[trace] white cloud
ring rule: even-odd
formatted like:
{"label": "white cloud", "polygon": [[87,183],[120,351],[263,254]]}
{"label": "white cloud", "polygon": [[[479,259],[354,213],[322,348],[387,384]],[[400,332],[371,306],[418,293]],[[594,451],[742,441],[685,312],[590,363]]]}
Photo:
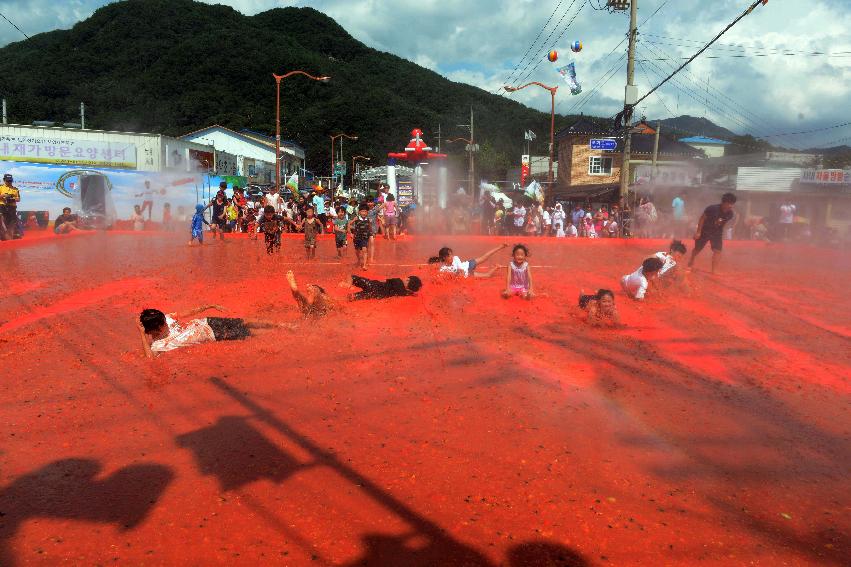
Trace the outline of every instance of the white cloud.
{"label": "white cloud", "polygon": [[[551,84],[561,81],[554,67],[574,59],[585,93],[573,98],[566,87],[558,92],[559,112],[577,111],[604,116],[614,115],[622,104],[625,71],[621,69],[591,97],[591,90],[624,52],[624,44],[607,56],[625,36],[627,17],[596,10],[582,0],[559,2],[555,0],[468,0],[464,2],[425,0],[413,2],[382,0],[203,0],[209,3],[225,3],[249,15],[280,6],[311,6],[329,15],[358,39],[372,47],[397,54],[456,81],[461,81],[493,91],[510,77],[513,82],[536,80]],[[797,51],[851,51],[851,14],[847,9],[847,0],[773,0],[746,17],[720,40],[721,44],[691,64],[675,81],[647,99],[638,109],[652,118],[683,114],[704,116],[735,131],[762,134],[822,127],[844,121],[836,110],[851,106],[851,58],[800,55],[757,57],[752,55],[782,48]],[[739,14],[746,4],[743,0],[669,2],[640,29],[639,59],[680,58],[675,61],[643,61],[636,66],[636,81],[642,94],[694,51]],[[58,11],[53,0],[0,0],[0,10],[30,34],[72,25],[108,0],[67,0]],[[851,129],[839,129],[810,135],[775,139],[789,143],[816,145],[851,133]],[[540,110],[549,111],[549,93],[529,88],[511,97]],[[639,22],[645,20],[662,4],[663,0],[641,0]],[[21,39],[20,34],[0,19],[0,43]],[[553,65],[543,59],[546,51],[554,46],[561,54],[558,65]],[[580,54],[572,55],[567,45],[578,38],[585,47]],[[536,38],[538,44],[521,63],[520,59]],[[583,3],[584,7],[569,29],[567,23]],[[743,51],[732,48],[729,44],[747,46]],[[739,53],[750,55],[742,58],[727,57]],[[540,34],[551,13],[554,17]],[[520,62],[521,73],[512,73]]]}

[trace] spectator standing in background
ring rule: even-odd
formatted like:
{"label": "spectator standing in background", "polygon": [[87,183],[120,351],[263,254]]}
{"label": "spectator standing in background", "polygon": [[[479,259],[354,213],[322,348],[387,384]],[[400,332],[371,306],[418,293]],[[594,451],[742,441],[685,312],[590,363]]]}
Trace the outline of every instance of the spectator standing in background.
{"label": "spectator standing in background", "polygon": [[686,226],[685,209],[685,203],[682,192],[673,199],[672,204],[673,228],[673,238],[679,238],[684,235]]}
{"label": "spectator standing in background", "polygon": [[779,222],[781,229],[781,235],[784,240],[788,240],[791,235],[791,228],[793,224],[796,211],[797,210],[795,205],[788,201],[784,201],[779,209]]}

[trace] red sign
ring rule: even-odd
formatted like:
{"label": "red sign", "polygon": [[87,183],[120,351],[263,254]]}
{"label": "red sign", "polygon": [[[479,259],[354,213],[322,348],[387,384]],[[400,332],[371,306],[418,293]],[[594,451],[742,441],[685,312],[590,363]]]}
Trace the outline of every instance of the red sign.
{"label": "red sign", "polygon": [[530,155],[522,155],[521,158],[521,169],[520,182],[521,186],[525,186],[527,177],[530,177],[531,172],[530,163]]}

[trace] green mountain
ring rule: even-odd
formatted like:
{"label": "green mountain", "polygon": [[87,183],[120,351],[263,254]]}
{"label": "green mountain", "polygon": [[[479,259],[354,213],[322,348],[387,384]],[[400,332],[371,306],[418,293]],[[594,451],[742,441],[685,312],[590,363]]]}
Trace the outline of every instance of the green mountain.
{"label": "green mountain", "polygon": [[[660,120],[662,127],[662,132],[678,137],[704,136],[731,141],[738,137],[737,134],[723,127],[717,125],[706,118],[684,115],[679,117],[664,119]],[[657,121],[648,121],[653,126]]]}
{"label": "green mountain", "polygon": [[[407,143],[411,129],[420,126],[433,146],[439,124],[444,138],[469,135],[456,125],[468,123],[471,104],[475,111],[476,140],[482,145],[482,169],[500,170],[519,160],[526,128],[539,134],[533,153],[546,154],[549,115],[469,85],[456,83],[397,56],[371,49],[353,38],[334,20],[311,8],[275,9],[248,17],[229,7],[184,0],[127,0],[105,6],[70,29],[47,32],[0,49],[0,75],[5,79],[0,89],[9,102],[9,122],[26,124],[36,120],[78,121],[79,102],[86,102],[88,128],[146,132],[179,135],[216,123],[238,130],[244,128],[275,134],[275,84],[271,74],[297,69],[333,77],[327,85],[294,76],[282,83],[282,136],[306,147],[308,168],[325,175],[329,167],[329,134],[343,132],[359,135],[360,141],[346,144],[347,150],[371,157],[380,164],[387,151],[396,151]],[[446,144],[441,147],[463,161],[464,143]],[[557,128],[570,120],[558,117]]]}

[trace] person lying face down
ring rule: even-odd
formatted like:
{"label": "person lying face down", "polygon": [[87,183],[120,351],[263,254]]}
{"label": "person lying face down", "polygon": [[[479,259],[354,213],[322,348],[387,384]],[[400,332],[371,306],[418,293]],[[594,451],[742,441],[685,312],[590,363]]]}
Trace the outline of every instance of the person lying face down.
{"label": "person lying face down", "polygon": [[355,292],[349,294],[349,300],[354,301],[368,299],[384,299],[392,297],[398,297],[411,296],[416,294],[422,286],[422,282],[420,278],[414,275],[409,276],[405,282],[400,278],[390,278],[384,281],[367,279],[353,274],[350,279],[341,283],[341,287],[358,288],[362,291]]}

